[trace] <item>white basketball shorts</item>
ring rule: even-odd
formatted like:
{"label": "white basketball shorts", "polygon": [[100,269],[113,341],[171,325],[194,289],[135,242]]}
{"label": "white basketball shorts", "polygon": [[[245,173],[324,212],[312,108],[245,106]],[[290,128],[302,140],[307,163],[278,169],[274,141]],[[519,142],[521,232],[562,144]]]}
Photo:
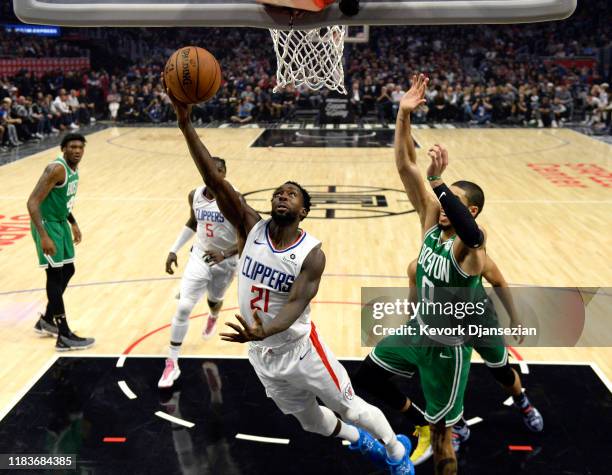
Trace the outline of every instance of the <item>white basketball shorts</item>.
{"label": "white basketball shorts", "polygon": [[301,412],[317,397],[331,410],[343,414],[350,408],[356,398],[347,372],[326,345],[318,336],[314,324],[312,324],[311,333],[294,343],[286,345],[279,349],[273,349],[252,345],[249,350],[248,357],[266,391],[267,396],[272,398],[281,411],[286,414]]}
{"label": "white basketball shorts", "polygon": [[191,251],[190,256],[181,281],[180,292],[180,299],[184,298],[192,301],[197,302],[202,298],[205,292],[210,301],[217,302],[222,301],[226,291],[230,285],[235,275],[238,263],[238,260],[236,255],[226,259],[211,267],[203,257],[203,253],[195,248]]}

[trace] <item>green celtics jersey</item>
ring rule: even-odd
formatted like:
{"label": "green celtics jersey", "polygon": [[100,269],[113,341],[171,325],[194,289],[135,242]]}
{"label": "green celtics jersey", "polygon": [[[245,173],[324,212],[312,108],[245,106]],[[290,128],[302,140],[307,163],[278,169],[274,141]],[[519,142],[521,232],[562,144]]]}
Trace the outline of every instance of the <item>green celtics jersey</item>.
{"label": "green celtics jersey", "polygon": [[[419,298],[423,297],[428,298],[430,293],[429,288],[433,293],[433,288],[438,287],[466,287],[475,288],[482,287],[481,276],[470,276],[461,269],[454,256],[453,251],[453,243],[456,239],[456,235],[444,242],[441,242],[442,230],[437,224],[425,234],[421,250],[419,254],[416,273],[417,288],[419,293]],[[424,290],[427,295],[421,295]]]}
{"label": "green celtics jersey", "polygon": [[59,163],[65,168],[66,178],[63,183],[54,187],[49,193],[40,206],[43,221],[65,221],[71,211],[75,201],[79,177],[78,171],[73,171],[68,165],[63,157],[59,157],[52,163]]}
{"label": "green celtics jersey", "polygon": [[442,229],[437,225],[426,232],[417,263],[416,277],[418,299],[421,305],[417,317],[419,324],[436,328],[438,333],[429,333],[430,337],[439,343],[455,345],[465,342],[465,325],[476,322],[483,315],[491,312],[488,306],[486,293],[482,284],[481,276],[470,276],[461,269],[453,254],[453,245],[456,235],[444,242],[441,241]]}

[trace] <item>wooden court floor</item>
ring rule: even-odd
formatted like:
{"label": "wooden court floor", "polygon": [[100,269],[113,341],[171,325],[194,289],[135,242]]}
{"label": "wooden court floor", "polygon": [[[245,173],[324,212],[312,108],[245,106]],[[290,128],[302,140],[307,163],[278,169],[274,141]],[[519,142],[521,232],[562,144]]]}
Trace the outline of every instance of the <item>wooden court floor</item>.
{"label": "wooden court floor", "polygon": [[[188,245],[179,254],[179,274],[172,277],[163,272],[168,250],[188,217],[187,193],[201,182],[177,128],[110,128],[89,136],[74,213],[83,233],[83,241],[77,248],[76,274],[65,296],[69,321],[77,333],[98,339],[88,355],[118,355],[144,336],[169,323],[175,308],[180,273],[187,260]],[[450,151],[449,181],[462,178],[477,182],[485,189],[486,203],[479,220],[488,232],[488,250],[510,282],[518,285],[612,287],[612,190],[612,147],[572,131],[500,129],[472,130],[431,129],[414,131],[425,171],[427,146],[443,142]],[[359,292],[362,286],[404,286],[407,263],[415,257],[420,244],[418,219],[415,213],[400,213],[410,209],[397,178],[391,148],[250,148],[263,129],[201,129],[199,133],[211,151],[227,160],[229,181],[259,210],[269,210],[270,189],[290,178],[318,190],[372,187],[384,189],[388,206],[399,214],[360,220],[362,210],[339,209],[334,215],[340,219],[306,219],[304,228],[322,240],[327,259],[326,272],[312,312],[320,333],[339,357],[364,357],[369,350],[360,346]],[[52,149],[1,167],[0,216],[0,356],[3,362],[0,372],[0,409],[8,405],[55,354],[53,339],[37,337],[32,330],[37,311],[44,308],[44,272],[38,268],[27,219],[26,200],[44,167],[60,150]],[[612,379],[612,350],[608,348],[527,348],[518,350],[526,360],[593,361]],[[221,341],[218,337],[205,343],[200,337],[204,318],[194,318],[184,345],[184,355],[246,355],[246,347]],[[166,355],[170,330],[164,328],[146,337],[131,349],[132,354]],[[226,296],[225,309],[237,307],[235,281]],[[195,315],[207,312],[205,301],[196,306]],[[233,310],[223,312],[223,320],[233,318]]]}

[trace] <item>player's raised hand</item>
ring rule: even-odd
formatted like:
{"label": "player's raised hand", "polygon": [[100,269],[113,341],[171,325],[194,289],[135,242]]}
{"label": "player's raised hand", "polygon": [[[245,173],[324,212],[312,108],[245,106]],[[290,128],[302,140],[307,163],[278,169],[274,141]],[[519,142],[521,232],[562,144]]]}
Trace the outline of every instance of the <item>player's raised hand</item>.
{"label": "player's raised hand", "polygon": [[177,268],[178,266],[178,262],[177,255],[173,252],[169,252],[168,256],[167,257],[165,265],[165,269],[168,274],[173,275],[174,273],[174,269],[173,271],[172,264],[174,264]]}
{"label": "player's raised hand", "polygon": [[427,153],[431,160],[431,162],[427,170],[427,177],[436,176],[441,177],[443,173],[448,165],[448,152],[445,147],[439,144],[435,144],[434,146],[429,149]]}
{"label": "player's raised hand", "polygon": [[237,314],[235,315],[241,325],[241,326],[230,322],[226,322],[226,325],[233,329],[237,333],[220,333],[222,340],[239,343],[244,343],[250,341],[256,341],[263,340],[266,336],[261,319],[257,313],[259,309],[253,309],[253,313],[252,315],[254,323],[250,325],[245,321],[243,317]]}
{"label": "player's raised hand", "polygon": [[162,74],[162,85],[166,93],[170,99],[172,103],[176,113],[179,124],[186,123],[191,120],[191,114],[192,106],[184,103],[180,101],[173,95],[171,90],[167,88]]}
{"label": "player's raised hand", "polygon": [[412,76],[411,87],[404,95],[400,101],[399,107],[399,111],[404,114],[409,114],[426,102],[425,95],[429,80],[424,74],[416,74]]}

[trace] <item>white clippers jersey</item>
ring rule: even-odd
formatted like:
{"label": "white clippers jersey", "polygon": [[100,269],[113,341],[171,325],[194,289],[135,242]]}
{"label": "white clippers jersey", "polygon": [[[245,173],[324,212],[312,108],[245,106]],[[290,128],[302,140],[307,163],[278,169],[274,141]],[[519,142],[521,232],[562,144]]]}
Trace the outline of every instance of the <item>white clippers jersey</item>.
{"label": "white clippers jersey", "polygon": [[235,246],[237,242],[237,237],[236,230],[227,219],[223,216],[219,210],[216,200],[209,200],[204,194],[205,187],[201,186],[195,190],[193,202],[193,209],[197,224],[195,245],[202,251],[212,250],[221,251],[226,251]]}
{"label": "white clippers jersey", "polygon": [[[301,270],[303,262],[312,249],[321,242],[304,231],[295,243],[283,250],[275,250],[267,232],[271,219],[259,221],[248,234],[244,248],[239,261],[238,294],[241,315],[251,324],[253,308],[261,309],[258,313],[264,325],[269,321],[275,318],[282,307],[287,303],[291,287]],[[293,342],[310,333],[311,328],[310,319],[310,306],[307,306],[301,316],[286,330],[254,344],[270,348],[277,348],[285,344]]]}

